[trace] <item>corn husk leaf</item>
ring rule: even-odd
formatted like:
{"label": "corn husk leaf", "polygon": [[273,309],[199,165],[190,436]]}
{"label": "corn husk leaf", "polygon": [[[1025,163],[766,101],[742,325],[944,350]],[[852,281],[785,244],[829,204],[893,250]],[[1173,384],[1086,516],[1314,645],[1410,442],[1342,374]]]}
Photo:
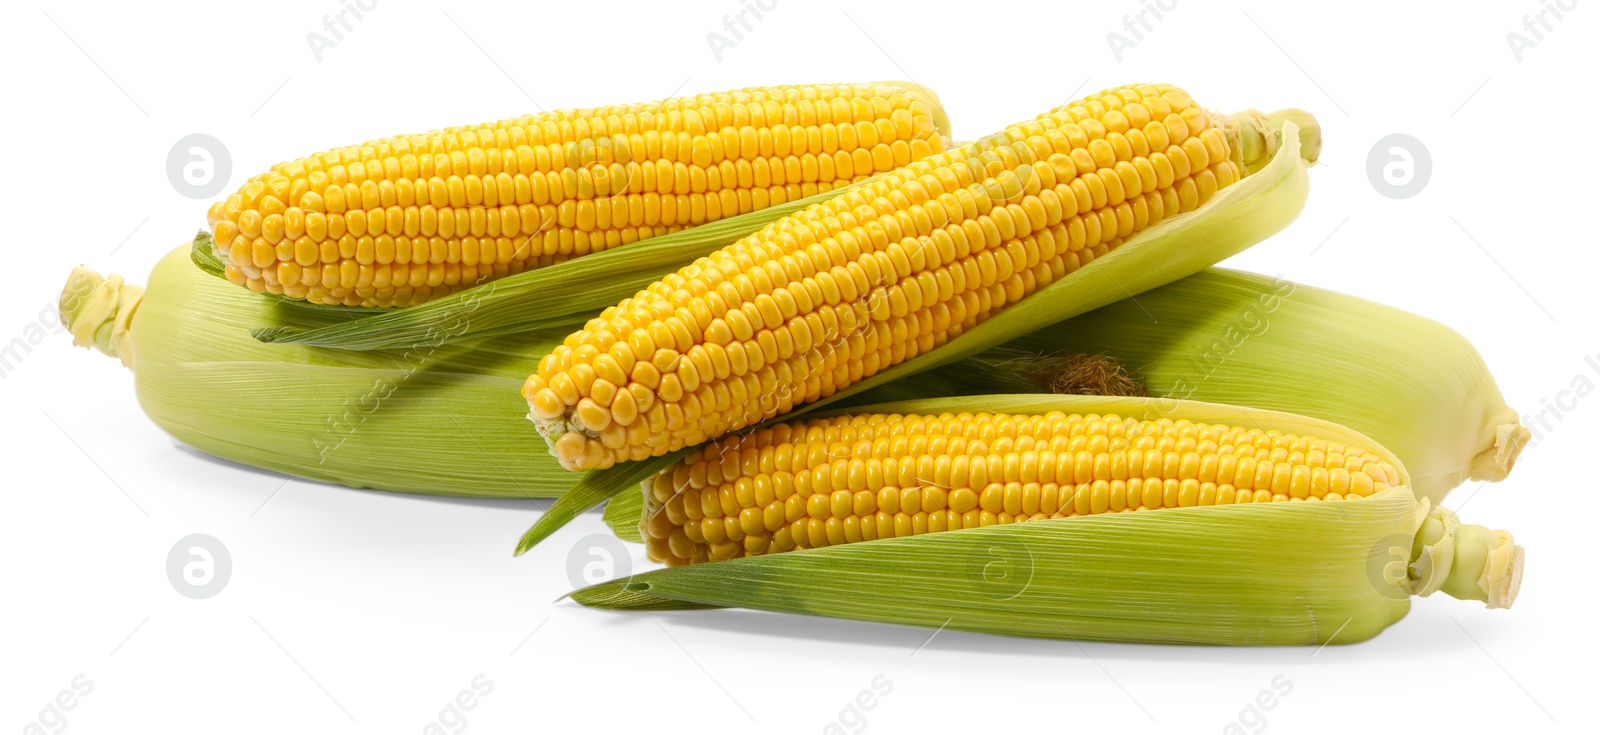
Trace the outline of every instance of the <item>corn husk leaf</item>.
{"label": "corn husk leaf", "polygon": [[[1369,638],[1407,613],[1411,591],[1385,573],[1396,547],[1409,551],[1418,526],[1417,500],[1401,485],[1358,501],[1252,504],[1108,514],[935,533],[656,570],[578,590],[571,597],[585,605],[613,609],[674,609],[673,604],[745,608],[992,633],[1085,640],[1253,645],[1352,642]],[[1012,412],[1066,411],[1108,413],[1147,419],[1163,417],[1263,427],[1357,444],[1396,462],[1385,450],[1351,430],[1314,419],[1232,406],[1152,399],[1033,395],[984,397],[982,409]],[[906,402],[873,407],[880,414],[974,410],[970,397]]]}
{"label": "corn husk leaf", "polygon": [[[876,387],[959,360],[1028,333],[1042,325],[1054,323],[1190,275],[1265,239],[1290,224],[1303,207],[1310,186],[1306,163],[1301,157],[1297,127],[1290,121],[1284,125],[1283,145],[1265,168],[1218,192],[1210,201],[1193,211],[1161,222],[1136,235],[1116,249],[1056,281],[940,347],[882,371],[824,399],[803,406],[772,421],[792,419]],[[561,517],[542,518],[522,538],[515,553],[522,554],[560,527],[569,518],[603,500],[585,489],[592,484],[621,491],[621,485],[602,479],[607,472],[634,472],[625,465],[589,473],[575,487],[586,490],[563,497],[551,510],[562,509]]]}
{"label": "corn husk leaf", "polygon": [[555,531],[576,518],[579,514],[631,489],[637,490],[640,482],[687,455],[692,450],[684,449],[664,456],[618,465],[608,470],[585,473],[568,473],[578,481],[550,507],[521,538],[514,555],[521,555]]}
{"label": "corn husk leaf", "polygon": [[645,543],[639,527],[644,505],[643,492],[633,493],[624,492],[613,497],[607,501],[603,512],[602,519],[618,538],[635,543]]}
{"label": "corn husk leaf", "polygon": [[1162,510],[996,526],[774,554],[653,571],[574,592],[573,599],[591,607],[636,610],[677,609],[669,601],[692,606],[736,607],[990,633],[1090,640],[1251,645],[1319,643],[1365,640],[1404,615],[1409,605],[1402,593],[1375,587],[1370,569],[1375,548],[1386,538],[1407,535],[1415,501],[1406,488],[1394,488],[1354,504],[1342,514],[1334,503],[1291,503]]}

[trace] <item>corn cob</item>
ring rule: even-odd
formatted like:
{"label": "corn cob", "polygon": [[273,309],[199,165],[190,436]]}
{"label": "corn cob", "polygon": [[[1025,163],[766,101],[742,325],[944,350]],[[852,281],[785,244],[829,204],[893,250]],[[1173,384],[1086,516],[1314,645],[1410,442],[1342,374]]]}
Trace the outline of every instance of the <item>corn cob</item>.
{"label": "corn cob", "polygon": [[[892,517],[877,540],[833,545],[826,521],[817,547],[776,553],[781,524],[763,554],[740,541],[736,557],[715,563],[680,565],[604,583],[572,593],[581,604],[625,610],[731,606],[1005,634],[1060,638],[1245,645],[1353,642],[1370,638],[1408,612],[1409,598],[1438,592],[1500,608],[1511,606],[1520,587],[1523,552],[1508,533],[1461,523],[1454,514],[1411,495],[1405,466],[1387,450],[1343,426],[1289,414],[1188,401],[1076,396],[984,396],[916,401],[868,408],[819,432],[855,427],[858,437],[820,450],[832,488],[833,452],[843,453],[845,490],[873,485],[871,460],[852,475],[856,458],[880,461],[885,484],[917,485],[921,527],[913,515],[903,535]],[[1044,482],[1034,495],[1022,478],[1027,471],[1046,472],[1045,451],[1072,458],[1055,466],[1057,513],[1045,514]],[[1159,457],[1159,493],[1132,492],[1133,453]],[[1234,503],[1224,503],[1219,481],[1207,506],[1205,474],[1228,458],[1234,456]],[[742,445],[738,460],[706,464],[708,477],[722,466],[731,474],[763,469],[764,447],[747,456]],[[997,469],[984,478],[994,510],[970,486],[978,466]],[[676,527],[656,549],[693,550]],[[1119,466],[1129,474],[1122,511],[1114,510]],[[777,499],[780,444],[772,448],[771,490]],[[1024,448],[1024,436],[1045,437],[1059,449]],[[936,448],[935,429],[962,432]],[[956,462],[967,456],[967,486],[957,478]],[[1337,500],[1331,491],[1338,476],[1351,483]],[[939,513],[949,528],[960,517],[961,529],[936,532]],[[1013,494],[1005,487],[1013,470],[1023,489]],[[811,464],[809,426],[805,451],[790,454]],[[902,450],[915,470],[901,479]],[[1319,463],[1329,479],[1318,501]],[[675,512],[671,493],[657,518]],[[795,472],[790,497],[799,497],[800,475]],[[1028,520],[1003,525],[1001,513]],[[939,511],[926,510],[930,487]],[[1239,473],[1246,460],[1254,460],[1255,472]],[[976,528],[965,525],[970,512],[979,513]],[[722,510],[721,482],[712,509]],[[781,426],[756,432],[776,438]],[[728,502],[738,503],[737,479]]]}
{"label": "corn cob", "polygon": [[651,560],[673,565],[1041,519],[1168,508],[1298,500],[1342,502],[1368,497],[1400,482],[1397,468],[1373,452],[1318,438],[1226,425],[1061,412],[1027,415],[965,411],[932,415],[868,413],[779,424],[711,442],[643,484],[646,501],[641,527]]}
{"label": "corn cob", "polygon": [[949,128],[936,97],[917,84],[888,83],[751,88],[637,104],[558,111],[361,143],[278,164],[211,207],[208,214],[217,256],[227,263],[227,279],[255,290],[323,304],[406,307],[485,281],[823,192],[901,166],[944,149],[940,131]]}
{"label": "corn cob", "polygon": [[1106,90],[998,134],[917,163],[834,199],[704,258],[608,309],[544,358],[523,389],[533,418],[565,468],[590,469],[666,454],[823,398],[888,368],[932,351],[1166,218],[1194,210],[1263,161],[1244,158],[1247,147],[1269,156],[1276,144],[1262,145],[1265,118],[1255,113],[1215,120],[1173,86],[1141,85]]}
{"label": "corn cob", "polygon": [[404,349],[356,352],[292,345],[264,345],[248,336],[251,328],[285,324],[321,326],[344,320],[339,313],[295,302],[275,303],[248,295],[192,266],[187,245],[166,255],[153,269],[145,290],[79,267],[71,275],[61,297],[61,316],[77,343],[119,358],[131,370],[142,410],[163,430],[192,447],[226,459],[302,477],[352,486],[425,493],[515,498],[558,496],[577,480],[543,453],[526,452],[521,400],[513,393],[532,363],[523,350],[529,343],[558,344],[561,333],[536,333],[442,344],[424,340]]}

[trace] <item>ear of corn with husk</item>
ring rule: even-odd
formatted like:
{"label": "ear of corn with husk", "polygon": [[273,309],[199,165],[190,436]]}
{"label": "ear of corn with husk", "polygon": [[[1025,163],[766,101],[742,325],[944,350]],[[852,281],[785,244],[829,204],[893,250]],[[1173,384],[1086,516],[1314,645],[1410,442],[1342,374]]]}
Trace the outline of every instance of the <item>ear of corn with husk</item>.
{"label": "ear of corn with husk", "polygon": [[[1262,150],[1271,157],[1266,163],[1252,162],[1243,168],[1255,172],[1216,193],[1202,206],[1164,220],[1130,237],[1086,266],[1062,275],[1030,296],[1002,310],[929,351],[923,351],[860,379],[808,403],[811,409],[977,353],[1047,324],[1068,318],[1196,272],[1263,239],[1288,225],[1303,205],[1309,186],[1304,156],[1312,155],[1316,146],[1302,147],[1302,138],[1321,144],[1314,129],[1302,132],[1294,118],[1309,122],[1302,112],[1285,113],[1280,128],[1265,129],[1243,126],[1235,129],[1241,136],[1260,135],[1271,142]],[[525,534],[516,551],[521,554],[581,512],[625,490],[682,456],[680,450],[587,475]],[[525,388],[537,418],[543,413],[536,375]],[[808,409],[803,405],[788,416],[798,416]],[[996,135],[994,145],[1010,138]],[[1267,117],[1254,120],[1265,126]],[[1248,149],[1242,144],[1229,150]]]}
{"label": "ear of corn with husk", "polygon": [[294,345],[263,345],[249,335],[249,329],[288,324],[317,327],[347,320],[338,310],[259,298],[192,266],[188,245],[170,252],[155,267],[144,290],[80,267],[74,270],[61,296],[61,316],[77,343],[117,357],[130,369],[142,409],[157,425],[182,442],[219,457],[306,478],[353,486],[438,494],[501,497],[548,497],[562,494],[577,479],[542,452],[527,452],[519,387],[531,362],[524,349],[530,344],[558,343],[561,335],[535,333],[441,344],[439,339],[423,339],[404,349],[355,352]]}
{"label": "ear of corn with husk", "polygon": [[1021,417],[1055,412],[1201,425],[1250,426],[1272,437],[1298,436],[1370,456],[1388,482],[1376,483],[1368,495],[1136,510],[983,526],[738,558],[653,571],[579,590],[572,597],[585,605],[618,609],[739,607],[1005,634],[1074,639],[1249,645],[1353,642],[1370,638],[1406,614],[1410,597],[1438,591],[1498,608],[1511,605],[1520,584],[1523,554],[1507,533],[1460,523],[1452,513],[1411,495],[1405,466],[1390,452],[1358,433],[1328,422],[1276,412],[1186,401],[1080,396],[991,396],[935,399],[863,408],[859,412],[903,417],[983,410]]}

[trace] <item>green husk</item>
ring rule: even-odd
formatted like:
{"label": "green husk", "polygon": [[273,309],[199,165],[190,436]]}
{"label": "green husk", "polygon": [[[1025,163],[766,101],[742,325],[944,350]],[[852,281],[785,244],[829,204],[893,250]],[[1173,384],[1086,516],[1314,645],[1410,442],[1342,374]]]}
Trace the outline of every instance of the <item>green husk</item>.
{"label": "green husk", "polygon": [[451,333],[446,342],[579,325],[594,313],[638,292],[669,272],[736,241],[785,216],[830,198],[865,181],[839,189],[596,253],[506,277],[411,307],[391,309],[357,320],[318,326],[284,325],[255,328],[254,335],[262,342],[311,345],[355,351],[402,348],[452,325],[465,304],[475,304],[470,322]]}
{"label": "green husk", "polygon": [[640,528],[640,522],[644,504],[643,492],[629,493],[625,492],[614,496],[607,502],[603,510],[602,519],[615,535],[623,540],[638,543],[644,543]]}
{"label": "green husk", "polygon": [[155,423],[180,441],[219,457],[296,476],[352,486],[412,492],[512,498],[557,496],[579,478],[559,467],[528,429],[520,388],[540,352],[560,343],[566,331],[441,343],[445,331],[401,349],[356,352],[297,345],[263,345],[249,336],[249,329],[279,326],[315,328],[338,324],[351,317],[341,310],[259,298],[192,265],[188,245],[171,252],[156,265],[144,290],[76,268],[61,298],[63,320],[79,343],[119,357],[132,369],[140,405]]}
{"label": "green husk", "polygon": [[[772,420],[788,420],[877,387],[960,360],[1030,332],[1041,325],[1055,323],[1190,275],[1257,243],[1289,225],[1303,207],[1310,186],[1298,129],[1293,121],[1286,121],[1273,159],[1259,171],[1222,190],[1197,210],[1163,221],[1134,236],[1115,250],[1054,282],[938,348],[877,373],[838,392]],[[600,502],[600,494],[587,491],[591,485],[614,487],[613,497],[624,485],[603,480],[606,472],[633,472],[624,466],[588,472],[577,486],[586,490],[556,502],[563,515],[546,514],[521,539],[515,553],[524,553],[562,525],[564,520]]]}
{"label": "green husk", "polygon": [[583,512],[611,498],[625,494],[625,490],[639,488],[639,483],[687,455],[690,450],[685,449],[662,456],[616,466],[605,472],[567,473],[577,480],[570,491],[563,495],[545,511],[519,541],[514,555],[521,555],[559,528],[570,522]]}
{"label": "green husk", "polygon": [[1250,645],[1327,642],[1338,629],[1341,643],[1367,639],[1405,614],[1409,603],[1373,587],[1365,572],[1368,551],[1380,538],[1407,535],[1413,499],[1400,488],[1357,503],[1343,515],[1330,503],[1302,503],[1143,512],[998,526],[781,553],[653,571],[580,590],[572,598],[585,605],[613,609],[671,609],[664,601],[826,616],[929,627],[1054,638]]}
{"label": "green husk", "polygon": [[[1418,501],[1403,484],[1357,501],[1269,503],[1143,511],[987,527],[773,554],[652,571],[578,590],[571,596],[584,605],[613,609],[686,609],[705,606],[736,607],[1002,634],[1085,640],[1241,645],[1288,645],[1365,641],[1406,614],[1410,597],[1439,591],[1501,608],[1511,605],[1520,584],[1522,552],[1506,533],[1457,524],[1453,513]],[[983,409],[1031,414],[1054,410],[1241,424],[1317,436],[1363,446],[1405,469],[1391,453],[1343,426],[1273,411],[1160,399],[1033,395],[984,397]],[[871,407],[882,414],[974,410],[971,397],[906,402]]]}
{"label": "green husk", "polygon": [[[1118,360],[1155,396],[1235,404],[1300,413],[1345,425],[1367,434],[1406,462],[1416,494],[1438,504],[1446,492],[1468,479],[1500,481],[1509,473],[1529,434],[1505,400],[1479,353],[1459,333],[1430,319],[1361,299],[1265,276],[1213,268],[1139,296],[1027,334],[975,358],[992,366],[1049,373],[1056,353],[1104,354]],[[993,392],[1010,390],[996,383]]]}

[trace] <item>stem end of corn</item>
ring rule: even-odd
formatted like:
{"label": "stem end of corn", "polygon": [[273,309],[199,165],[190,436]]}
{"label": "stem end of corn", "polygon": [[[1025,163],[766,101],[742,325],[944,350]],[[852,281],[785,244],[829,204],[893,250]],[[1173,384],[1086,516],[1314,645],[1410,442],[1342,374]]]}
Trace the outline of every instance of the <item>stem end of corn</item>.
{"label": "stem end of corn", "polygon": [[[1520,589],[1525,559],[1525,549],[1515,543],[1510,532],[1474,525],[1464,525],[1457,531],[1459,536],[1457,556],[1458,564],[1463,560],[1463,553],[1470,562],[1482,559],[1479,574],[1471,582],[1474,594],[1469,599],[1481,599],[1489,609],[1506,609],[1512,606]],[[1445,592],[1466,599],[1452,591],[1450,581],[1446,581]]]}
{"label": "stem end of corn", "polygon": [[84,266],[76,266],[72,271],[64,287],[58,304],[61,323],[72,336],[74,345],[93,348],[109,356],[120,358],[125,367],[133,367],[133,344],[129,336],[129,325],[142,300],[144,291],[142,287],[125,284],[122,277],[114,274],[106,278]]}
{"label": "stem end of corn", "polygon": [[1525,557],[1524,549],[1515,543],[1511,532],[1470,524],[1460,524],[1454,512],[1443,508],[1427,509],[1429,504],[1424,500],[1418,510],[1424,517],[1417,535],[1417,545],[1409,572],[1412,579],[1411,592],[1424,597],[1435,591],[1442,591],[1456,599],[1482,601],[1490,610],[1511,608],[1520,589]]}
{"label": "stem end of corn", "polygon": [[1470,479],[1497,482],[1504,480],[1512,469],[1520,453],[1531,438],[1531,431],[1517,423],[1501,424],[1496,430],[1494,444],[1476,455],[1473,459],[1469,471]]}
{"label": "stem end of corn", "polygon": [[1322,143],[1319,123],[1311,113],[1293,107],[1267,113],[1252,109],[1233,114],[1216,116],[1224,122],[1223,129],[1228,137],[1235,161],[1246,175],[1257,172],[1273,159],[1283,144],[1286,123],[1293,122],[1300,147],[1300,156],[1311,164],[1318,160]]}
{"label": "stem end of corn", "polygon": [[1286,121],[1295,123],[1300,145],[1300,155],[1308,162],[1314,163],[1319,159],[1322,141],[1320,130],[1320,125],[1314,115],[1306,111],[1294,108],[1288,108],[1264,114],[1267,130],[1273,131],[1272,135],[1280,135]]}

